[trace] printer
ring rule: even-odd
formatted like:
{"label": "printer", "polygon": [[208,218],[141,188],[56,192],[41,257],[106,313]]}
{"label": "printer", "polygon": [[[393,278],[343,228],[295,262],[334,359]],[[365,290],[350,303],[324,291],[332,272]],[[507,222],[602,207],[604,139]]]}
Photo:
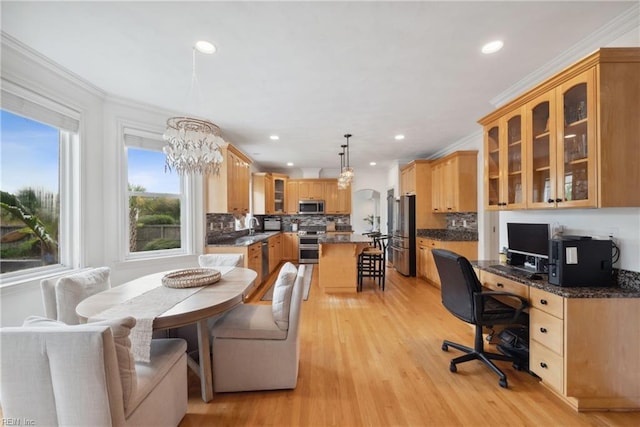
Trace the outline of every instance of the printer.
{"label": "printer", "polygon": [[566,287],[604,287],[613,286],[612,264],[613,244],[612,240],[602,240],[594,239],[588,236],[563,236],[549,239],[548,280],[550,284]]}

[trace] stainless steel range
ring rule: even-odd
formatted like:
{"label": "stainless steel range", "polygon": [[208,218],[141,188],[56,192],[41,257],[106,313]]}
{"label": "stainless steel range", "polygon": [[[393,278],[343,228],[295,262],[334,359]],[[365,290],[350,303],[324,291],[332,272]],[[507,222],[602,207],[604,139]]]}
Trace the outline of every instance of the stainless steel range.
{"label": "stainless steel range", "polygon": [[300,226],[298,233],[299,245],[299,264],[312,263],[318,263],[319,257],[319,245],[318,240],[321,235],[326,233],[326,226]]}

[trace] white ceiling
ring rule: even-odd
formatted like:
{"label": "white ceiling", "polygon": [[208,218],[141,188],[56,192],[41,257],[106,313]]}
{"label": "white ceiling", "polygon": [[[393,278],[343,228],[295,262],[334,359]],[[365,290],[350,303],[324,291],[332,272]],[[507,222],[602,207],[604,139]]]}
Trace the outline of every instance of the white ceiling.
{"label": "white ceiling", "polygon": [[[351,134],[351,166],[367,168],[372,160],[383,168],[392,161],[426,157],[480,130],[477,120],[495,108],[489,101],[634,6],[634,2],[482,2],[99,2],[2,2],[2,30],[106,92],[172,110],[204,116],[220,126],[226,139],[238,146],[265,170],[279,169],[289,160],[301,168],[337,168],[344,133]],[[201,101],[189,93],[192,70],[192,45],[203,38],[218,46],[216,55],[197,55],[196,65]],[[481,55],[480,45],[496,38],[505,40],[505,49],[491,56]],[[407,136],[403,142],[393,140],[398,132]],[[272,133],[281,137],[276,143],[268,138]]]}

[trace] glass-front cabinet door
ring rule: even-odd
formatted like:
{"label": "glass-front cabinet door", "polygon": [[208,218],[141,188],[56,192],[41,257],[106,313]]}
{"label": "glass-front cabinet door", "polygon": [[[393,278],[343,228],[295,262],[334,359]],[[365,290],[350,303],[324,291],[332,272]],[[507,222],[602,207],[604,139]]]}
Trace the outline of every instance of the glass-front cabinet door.
{"label": "glass-front cabinet door", "polygon": [[273,211],[277,214],[281,214],[285,212],[285,198],[286,182],[286,178],[282,177],[273,177],[273,200],[274,206]]}
{"label": "glass-front cabinet door", "polygon": [[506,135],[502,138],[505,143],[505,148],[503,151],[506,155],[502,162],[506,169],[503,175],[503,194],[501,202],[506,203],[506,207],[510,209],[519,208],[524,208],[526,205],[525,193],[526,189],[526,181],[524,165],[525,159],[525,147],[523,131],[523,119],[522,110],[518,109],[505,117],[504,131]]}
{"label": "glass-front cabinet door", "polygon": [[500,190],[501,190],[500,181],[501,148],[500,146],[501,136],[500,127],[497,121],[495,123],[485,127],[485,151],[484,155],[485,163],[485,205],[488,210],[497,210],[502,207],[500,197],[501,197]]}
{"label": "glass-front cabinet door", "polygon": [[594,70],[592,69],[564,83],[556,89],[556,119],[558,126],[557,148],[556,152],[557,158],[557,203],[559,207],[589,207],[596,206],[595,183],[595,128]]}
{"label": "glass-front cabinet door", "polygon": [[555,163],[555,138],[554,92],[549,92],[528,103],[526,113],[528,134],[527,135],[527,144],[529,151],[527,158],[528,181],[527,202],[529,208],[537,209],[555,207],[556,200]]}

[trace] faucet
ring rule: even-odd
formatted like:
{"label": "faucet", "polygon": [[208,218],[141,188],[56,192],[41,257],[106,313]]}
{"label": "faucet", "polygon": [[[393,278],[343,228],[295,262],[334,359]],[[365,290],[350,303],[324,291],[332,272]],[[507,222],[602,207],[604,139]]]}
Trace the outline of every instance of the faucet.
{"label": "faucet", "polygon": [[249,235],[254,235],[255,233],[255,231],[254,226],[259,227],[260,225],[259,221],[257,217],[252,216],[250,220],[249,231]]}

